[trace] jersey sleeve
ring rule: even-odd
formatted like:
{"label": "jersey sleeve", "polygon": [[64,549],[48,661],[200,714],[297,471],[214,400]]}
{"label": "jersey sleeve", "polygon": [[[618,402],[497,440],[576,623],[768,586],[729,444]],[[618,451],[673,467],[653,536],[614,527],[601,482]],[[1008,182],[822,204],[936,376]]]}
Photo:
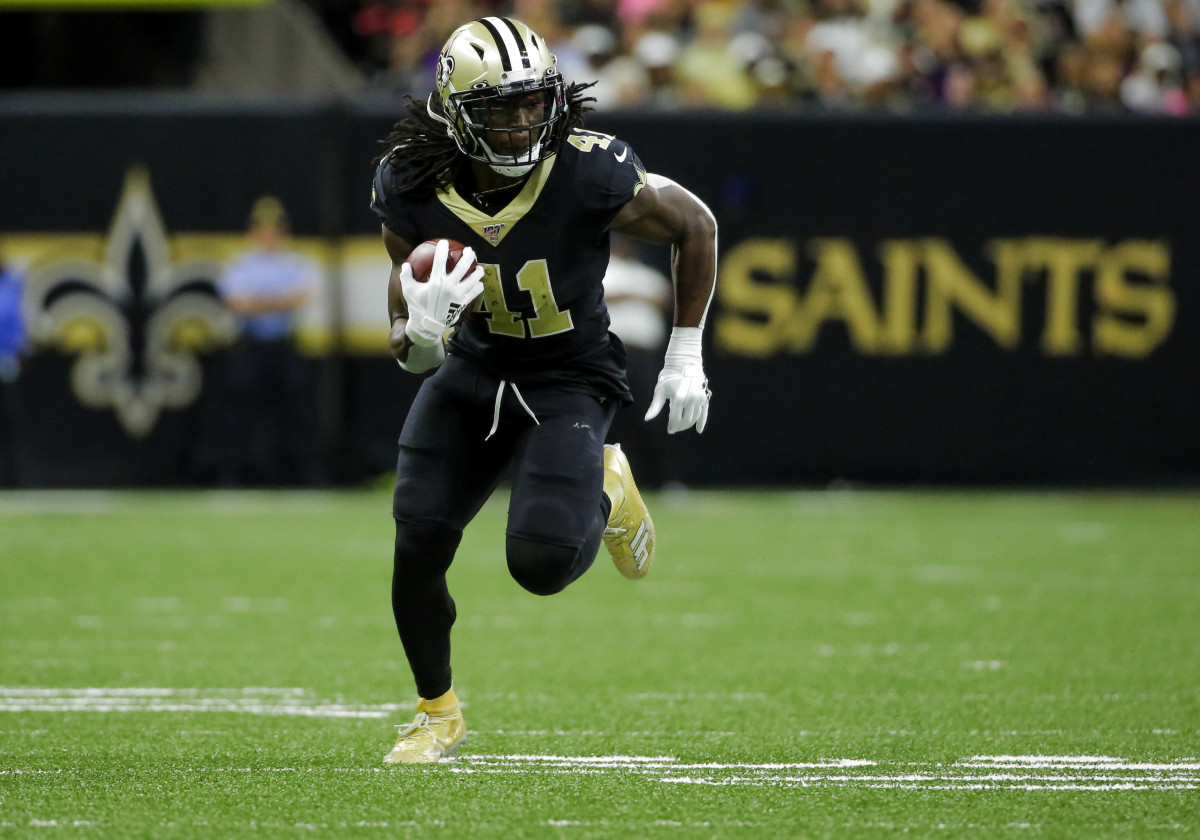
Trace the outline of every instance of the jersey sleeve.
{"label": "jersey sleeve", "polygon": [[409,243],[419,242],[422,238],[419,234],[405,207],[405,201],[394,193],[397,172],[391,166],[395,150],[379,163],[376,169],[372,186],[370,208],[390,230]]}
{"label": "jersey sleeve", "polygon": [[647,177],[644,165],[638,156],[626,142],[612,136],[577,130],[567,140],[580,151],[578,173],[577,193],[588,207],[600,215],[606,223],[645,186]]}

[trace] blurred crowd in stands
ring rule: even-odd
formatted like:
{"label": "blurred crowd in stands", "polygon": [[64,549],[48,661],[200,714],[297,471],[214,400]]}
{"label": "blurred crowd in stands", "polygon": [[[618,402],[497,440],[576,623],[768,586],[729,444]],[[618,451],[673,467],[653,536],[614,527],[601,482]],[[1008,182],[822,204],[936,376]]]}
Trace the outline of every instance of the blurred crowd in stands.
{"label": "blurred crowd in stands", "polygon": [[[523,20],[550,41],[568,81],[597,81],[594,91],[600,109],[766,108],[897,113],[944,110],[989,113],[1132,113],[1181,116],[1200,114],[1200,0],[274,0],[274,6],[300,7],[362,74],[361,91],[378,96],[423,95],[430,89],[436,52],[455,26],[486,14],[509,15]],[[206,57],[206,10],[172,11],[32,11],[0,13],[0,51],[9,59],[0,70],[0,88],[187,88]],[[264,7],[208,6],[202,8],[238,10]]]}
{"label": "blurred crowd in stands", "polygon": [[550,42],[567,80],[595,80],[598,108],[679,109],[709,107],[733,110],[763,108],[906,112],[938,109],[990,113],[1053,112],[1076,114],[1122,112],[1168,115],[1200,114],[1200,0],[742,0],[359,0],[333,29],[376,93],[421,96],[430,89],[435,56],[446,35],[459,23],[487,14],[511,15],[526,22]]}

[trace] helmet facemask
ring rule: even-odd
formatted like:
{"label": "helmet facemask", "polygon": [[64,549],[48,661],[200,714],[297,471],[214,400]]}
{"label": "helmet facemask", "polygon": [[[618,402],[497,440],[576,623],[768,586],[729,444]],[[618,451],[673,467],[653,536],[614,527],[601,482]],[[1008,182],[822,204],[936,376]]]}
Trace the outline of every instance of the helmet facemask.
{"label": "helmet facemask", "polygon": [[538,163],[557,151],[558,127],[565,114],[566,106],[561,74],[556,73],[544,79],[465,91],[450,96],[448,117],[464,138],[471,142],[463,150],[468,156],[485,163],[502,175],[518,177],[527,173]]}

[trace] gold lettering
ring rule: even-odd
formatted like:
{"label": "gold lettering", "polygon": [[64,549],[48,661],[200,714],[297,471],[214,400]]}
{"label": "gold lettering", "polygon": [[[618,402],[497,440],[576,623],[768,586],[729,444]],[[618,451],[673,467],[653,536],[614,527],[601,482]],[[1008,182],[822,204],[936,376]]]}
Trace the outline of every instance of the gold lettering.
{"label": "gold lettering", "polygon": [[845,322],[853,345],[860,353],[871,354],[877,345],[878,320],[866,280],[853,244],[848,239],[819,239],[812,242],[810,251],[816,265],[807,293],[791,325],[790,348],[795,352],[806,352],[812,348],[822,321],[837,319]]}
{"label": "gold lettering", "polygon": [[[721,306],[714,330],[715,346],[723,352],[759,358],[771,356],[780,350],[789,320],[797,308],[797,294],[792,284],[796,269],[796,248],[789,239],[747,239],[725,254],[721,262],[720,279],[717,289]],[[770,278],[767,283],[756,280],[756,274]]]}
{"label": "gold lettering", "polygon": [[1102,240],[1076,240],[1052,238],[1032,238],[1027,241],[1027,265],[1031,268],[1046,269],[1046,314],[1041,346],[1047,356],[1076,356],[1082,351],[1083,340],[1079,327],[1080,312],[1079,301],[1080,274],[1094,267],[1103,249]]}
{"label": "gold lettering", "polygon": [[975,277],[954,251],[950,244],[941,238],[924,240],[928,283],[925,311],[925,331],[923,343],[926,350],[934,353],[943,352],[951,345],[953,338],[952,311],[955,307],[993,338],[1000,347],[1010,350],[1018,347],[1020,335],[1020,273],[1001,272],[997,279],[997,287],[994,293]]}
{"label": "gold lettering", "polygon": [[[1176,305],[1174,293],[1170,287],[1170,249],[1167,243],[1159,241],[1129,240],[1109,248],[1101,255],[1097,270],[1095,295],[1100,310],[1093,319],[1093,347],[1097,353],[1133,358],[1146,358],[1168,337],[1174,322]],[[1140,282],[1131,281],[1130,274],[1145,278]]]}
{"label": "gold lettering", "polygon": [[915,351],[917,327],[916,323],[918,278],[922,255],[921,243],[910,240],[885,240],[879,247],[879,257],[884,269],[883,314],[877,349],[882,354],[908,355]]}
{"label": "gold lettering", "polygon": [[1044,321],[1038,341],[1045,356],[1077,356],[1085,351],[1089,331],[1081,323],[1095,304],[1090,333],[1095,353],[1144,359],[1165,341],[1175,324],[1177,301],[1170,284],[1170,245],[1165,241],[1127,240],[1106,249],[1104,240],[1043,237],[988,240],[983,250],[994,269],[994,280],[976,275],[945,238],[883,240],[876,249],[883,276],[878,307],[854,244],[847,238],[818,238],[806,243],[814,268],[806,286],[798,279],[797,245],[786,239],[750,239],[733,248],[722,260],[715,342],[722,352],[760,358],[781,352],[810,353],[817,347],[822,327],[829,321],[843,321],[854,350],[863,355],[904,355],[947,352],[953,345],[955,321],[961,315],[1006,351],[1016,350],[1022,341],[1022,296],[1025,283],[1044,283]]}

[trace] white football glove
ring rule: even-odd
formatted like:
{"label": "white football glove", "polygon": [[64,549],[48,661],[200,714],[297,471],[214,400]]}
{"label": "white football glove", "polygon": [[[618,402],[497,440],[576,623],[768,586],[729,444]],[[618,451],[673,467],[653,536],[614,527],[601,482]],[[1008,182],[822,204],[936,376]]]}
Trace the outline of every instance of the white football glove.
{"label": "white football glove", "polygon": [[665,354],[663,369],[659,376],[650,407],[645,418],[648,422],[658,415],[665,403],[669,402],[668,434],[673,434],[695,426],[697,433],[702,433],[706,425],[711,395],[703,368],[701,353],[702,327],[674,327]]}
{"label": "white football glove", "polygon": [[458,264],[448,272],[446,267],[449,249],[449,241],[442,239],[436,243],[430,276],[427,282],[417,282],[408,263],[401,264],[400,275],[402,291],[408,310],[408,320],[404,331],[415,345],[428,346],[438,343],[447,329],[456,323],[465,309],[484,289],[481,279],[485,269],[477,265],[473,249],[464,248]]}

